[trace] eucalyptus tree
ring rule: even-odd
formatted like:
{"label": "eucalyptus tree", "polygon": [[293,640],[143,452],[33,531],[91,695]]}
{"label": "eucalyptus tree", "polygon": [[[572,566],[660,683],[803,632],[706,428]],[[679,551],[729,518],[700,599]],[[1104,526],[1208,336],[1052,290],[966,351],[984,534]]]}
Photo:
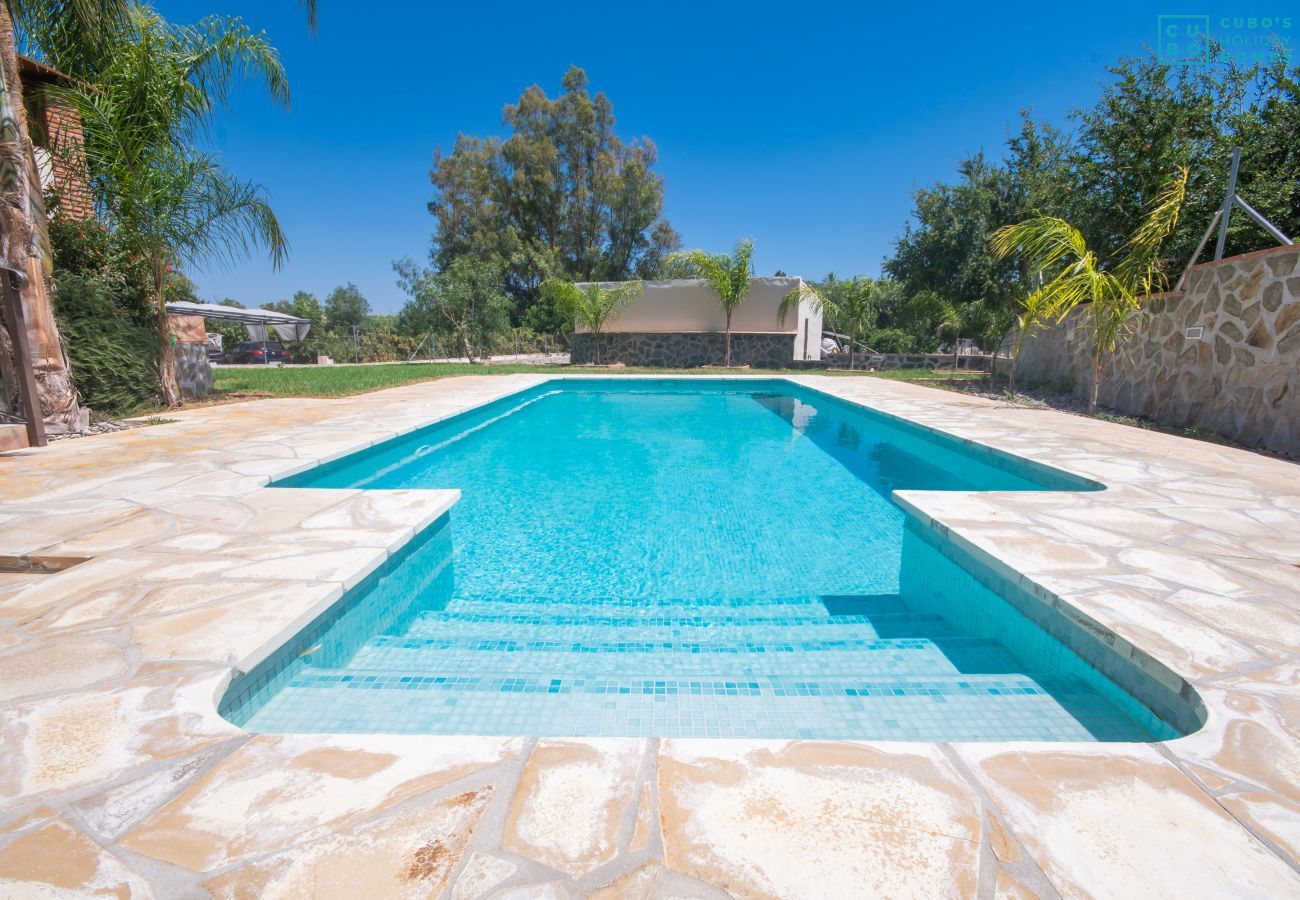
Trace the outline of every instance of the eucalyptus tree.
{"label": "eucalyptus tree", "polygon": [[643,287],[640,281],[623,282],[610,284],[592,283],[580,286],[560,279],[549,279],[541,285],[544,299],[573,319],[575,323],[585,327],[591,332],[594,349],[594,363],[600,364],[600,336],[605,326],[616,318],[626,306],[642,293]]}
{"label": "eucalyptus tree", "polygon": [[1186,197],[1189,173],[1187,167],[1181,167],[1173,177],[1167,179],[1155,196],[1138,228],[1116,254],[1104,259],[1091,249],[1078,229],[1057,217],[1039,217],[999,228],[990,241],[990,249],[999,259],[1015,255],[1028,260],[1034,271],[1045,276],[1036,301],[1044,306],[1044,315],[1061,320],[1082,304],[1087,304],[1092,343],[1089,412],[1095,413],[1103,360],[1115,351],[1126,324],[1145,298],[1167,286],[1159,251],[1166,239],[1174,232]]}
{"label": "eucalyptus tree", "polygon": [[666,265],[672,273],[704,279],[716,295],[725,315],[725,335],[724,366],[731,367],[731,323],[734,312],[746,298],[750,289],[753,271],[752,258],[755,244],[749,239],[743,239],[735,244],[730,254],[712,254],[699,249],[670,254],[667,258]]}
{"label": "eucalyptus tree", "polygon": [[778,324],[783,325],[791,311],[796,309],[802,301],[807,301],[827,319],[835,329],[847,333],[849,340],[849,369],[855,368],[858,336],[867,334],[876,323],[878,286],[870,277],[861,276],[848,280],[836,280],[833,274],[817,285],[803,284],[786,295],[778,308]]}
{"label": "eucalyptus tree", "polygon": [[604,93],[591,91],[585,71],[573,66],[563,75],[561,92],[553,97],[534,84],[503,111],[504,138],[460,135],[450,152],[436,151],[430,178],[436,195],[427,207],[436,220],[433,264],[442,269],[460,256],[493,256],[509,263],[502,268],[503,285],[514,301],[516,319],[520,319],[539,298],[540,284],[548,277],[585,281],[657,277],[665,255],[679,247],[679,236],[663,216],[663,180],[655,170],[658,152],[650,140],[624,140],[616,134],[612,103]]}
{"label": "eucalyptus tree", "polygon": [[171,25],[147,7],[136,6],[113,38],[117,41],[93,85],[76,85],[61,92],[80,112],[93,194],[106,222],[136,242],[151,271],[160,352],[159,371],[163,402],[173,406],[180,398],[163,288],[168,271],[179,266],[232,262],[255,250],[265,250],[277,268],[287,255],[287,241],[260,185],[231,176],[214,155],[198,148],[215,113],[225,107],[245,77],[259,76],[273,102],[288,107],[289,88],[278,54],[262,33],[254,33],[236,19],[210,17],[193,26]]}

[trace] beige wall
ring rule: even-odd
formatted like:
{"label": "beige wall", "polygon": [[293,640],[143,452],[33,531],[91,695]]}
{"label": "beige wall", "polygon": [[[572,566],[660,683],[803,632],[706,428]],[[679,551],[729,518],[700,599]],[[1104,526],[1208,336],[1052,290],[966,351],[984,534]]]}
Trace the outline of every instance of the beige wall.
{"label": "beige wall", "polygon": [[[716,295],[702,279],[644,281],[642,293],[603,329],[611,333],[645,333],[722,332],[725,328],[725,315]],[[791,337],[792,359],[819,359],[822,316],[804,302],[796,315],[793,310],[782,325],[777,323],[777,312],[783,297],[803,283],[799,277],[752,278],[749,294],[733,314],[732,331],[752,333],[788,333]],[[805,331],[807,351],[804,355]]]}

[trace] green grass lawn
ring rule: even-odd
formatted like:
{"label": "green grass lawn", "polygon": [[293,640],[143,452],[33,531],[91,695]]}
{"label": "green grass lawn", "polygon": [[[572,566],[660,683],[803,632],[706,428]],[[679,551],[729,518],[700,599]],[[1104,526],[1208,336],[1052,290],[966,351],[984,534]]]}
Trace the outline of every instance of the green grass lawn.
{"label": "green grass lawn", "polygon": [[[340,397],[423,381],[461,375],[500,375],[518,373],[560,374],[571,373],[608,375],[669,374],[677,375],[714,376],[726,373],[718,369],[668,369],[635,367],[608,369],[563,365],[489,365],[454,363],[413,363],[407,364],[356,366],[343,365],[293,368],[217,368],[214,372],[215,396],[231,398],[246,395],[285,397]],[[895,370],[878,372],[831,372],[827,374],[842,377],[882,377],[911,381],[951,379],[952,373],[934,373],[927,370]],[[748,369],[736,373],[765,375],[810,374],[817,370],[778,370]],[[982,377],[961,372],[960,378]]]}

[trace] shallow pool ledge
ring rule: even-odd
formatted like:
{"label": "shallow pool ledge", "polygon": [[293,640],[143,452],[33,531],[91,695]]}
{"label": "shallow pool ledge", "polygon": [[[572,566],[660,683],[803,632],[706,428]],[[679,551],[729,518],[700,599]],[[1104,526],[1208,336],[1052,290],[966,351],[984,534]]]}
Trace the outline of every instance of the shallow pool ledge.
{"label": "shallow pool ledge", "polygon": [[[295,498],[318,493],[339,494],[334,490],[307,488],[290,488],[277,492],[277,503],[292,515],[296,506],[300,506],[305,517],[295,525],[299,527],[309,524],[316,528],[335,526],[339,531],[355,530],[358,524],[387,524],[391,514],[401,510],[409,526],[398,532],[387,546],[375,547],[368,559],[335,579],[323,583],[315,572],[284,571],[281,577],[315,586],[323,584],[334,586],[292,620],[258,643],[233,662],[232,683],[240,683],[279,652],[286,652],[296,646],[295,639],[306,632],[314,622],[326,616],[356,587],[392,557],[403,550],[415,537],[446,515],[462,496],[459,489],[411,489],[360,491],[353,492],[366,501],[371,519],[330,521],[327,517],[340,515],[340,511],[331,509],[321,516],[318,504],[295,504]],[[416,512],[414,519],[408,514],[412,511]]]}
{"label": "shallow pool ledge", "polygon": [[[907,530],[1041,628],[1100,675],[1093,685],[1123,706],[1127,697],[1136,700],[1159,720],[1153,731],[1166,741],[1194,734],[1205,725],[1208,715],[1206,704],[1190,682],[1148,651],[1130,642],[1105,624],[1088,615],[1005,560],[983,548],[927,510],[927,505],[953,496],[926,491],[895,491],[892,498],[907,514]],[[1169,729],[1162,735],[1158,723],[1163,723]]]}

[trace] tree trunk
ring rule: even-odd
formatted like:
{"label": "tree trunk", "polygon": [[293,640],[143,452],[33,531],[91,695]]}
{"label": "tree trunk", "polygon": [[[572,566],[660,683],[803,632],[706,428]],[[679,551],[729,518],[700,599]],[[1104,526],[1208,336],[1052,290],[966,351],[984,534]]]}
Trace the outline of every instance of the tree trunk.
{"label": "tree trunk", "polygon": [[49,298],[50,263],[40,243],[45,228],[43,208],[39,195],[39,180],[33,161],[17,61],[13,22],[7,2],[0,0],[0,71],[4,83],[0,87],[0,193],[0,261],[28,277],[20,292],[42,412],[51,431],[62,434],[79,428],[80,406]]}
{"label": "tree trunk", "polygon": [[1099,348],[1094,350],[1092,362],[1092,374],[1088,410],[1089,415],[1095,415],[1098,403],[1099,383],[1101,376],[1102,358],[1101,353]]}
{"label": "tree trunk", "polygon": [[160,259],[154,261],[154,289],[157,319],[156,332],[160,347],[159,356],[159,383],[163,406],[172,407],[180,403],[181,397],[176,368],[175,348],[173,343],[164,295],[163,264]]}
{"label": "tree trunk", "polygon": [[597,329],[592,331],[593,347],[593,365],[600,366],[600,333]]}
{"label": "tree trunk", "polygon": [[732,310],[727,308],[726,313],[725,335],[724,356],[724,367],[731,367],[731,328]]}
{"label": "tree trunk", "polygon": [[460,331],[463,349],[468,363],[472,364],[476,361],[474,359],[473,348],[470,339],[468,329],[461,327]]}
{"label": "tree trunk", "polygon": [[954,338],[953,362],[954,378],[958,372],[959,361],[960,339],[959,335],[955,335]]}
{"label": "tree trunk", "polygon": [[1016,395],[1016,373],[1018,360],[1017,356],[1013,356],[1011,362],[1009,374],[1009,383],[1008,387],[1011,398],[1014,399]]}
{"label": "tree trunk", "polygon": [[850,330],[850,350],[849,371],[853,371],[855,367],[855,360],[856,338],[857,331],[856,328]]}

